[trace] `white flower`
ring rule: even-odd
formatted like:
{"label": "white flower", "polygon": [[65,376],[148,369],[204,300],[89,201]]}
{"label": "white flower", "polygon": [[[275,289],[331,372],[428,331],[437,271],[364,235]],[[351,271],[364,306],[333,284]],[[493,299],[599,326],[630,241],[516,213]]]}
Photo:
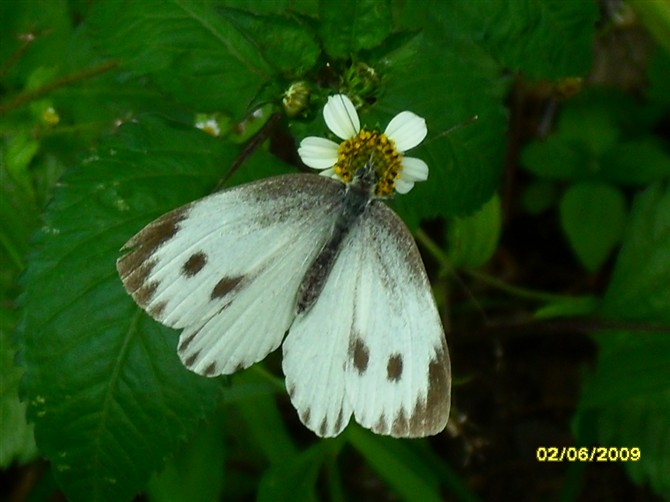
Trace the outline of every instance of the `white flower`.
{"label": "white flower", "polygon": [[346,183],[350,182],[357,170],[364,166],[369,166],[375,168],[377,183],[374,192],[379,197],[388,197],[392,195],[393,189],[402,194],[409,192],[416,182],[426,180],[428,176],[428,165],[420,159],[404,156],[404,152],[419,145],[428,132],[424,119],[409,111],[402,111],[390,121],[383,134],[373,131],[361,130],[359,117],[353,104],[346,95],[341,94],[329,97],[323,113],[326,124],[333,133],[344,141],[339,144],[328,139],[316,137],[308,137],[302,140],[298,152],[303,162],[309,167],[321,170],[321,174],[339,179]]}

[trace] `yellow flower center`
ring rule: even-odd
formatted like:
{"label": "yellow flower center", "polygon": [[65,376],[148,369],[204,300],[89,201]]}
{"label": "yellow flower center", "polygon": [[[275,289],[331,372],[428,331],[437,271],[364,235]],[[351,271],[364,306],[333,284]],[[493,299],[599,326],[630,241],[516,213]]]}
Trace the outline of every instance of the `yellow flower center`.
{"label": "yellow flower center", "polygon": [[353,179],[355,173],[368,164],[375,169],[377,181],[375,187],[375,195],[382,198],[391,196],[395,187],[395,181],[399,176],[402,169],[402,154],[398,152],[393,141],[383,134],[371,131],[361,130],[357,135],[341,143],[338,149],[338,160],[334,167],[336,175],[347,184]]}

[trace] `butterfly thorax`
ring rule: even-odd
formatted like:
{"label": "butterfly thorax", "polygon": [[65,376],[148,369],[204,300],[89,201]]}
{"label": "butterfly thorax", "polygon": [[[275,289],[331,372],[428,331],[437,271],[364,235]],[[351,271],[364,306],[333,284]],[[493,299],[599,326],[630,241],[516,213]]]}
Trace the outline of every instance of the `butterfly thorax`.
{"label": "butterfly thorax", "polygon": [[358,134],[342,142],[338,149],[338,160],[334,167],[336,174],[344,183],[358,185],[362,187],[369,183],[373,183],[370,194],[377,198],[387,198],[392,196],[395,186],[395,179],[399,176],[402,169],[402,154],[398,152],[393,141],[384,134],[373,131],[361,130]]}

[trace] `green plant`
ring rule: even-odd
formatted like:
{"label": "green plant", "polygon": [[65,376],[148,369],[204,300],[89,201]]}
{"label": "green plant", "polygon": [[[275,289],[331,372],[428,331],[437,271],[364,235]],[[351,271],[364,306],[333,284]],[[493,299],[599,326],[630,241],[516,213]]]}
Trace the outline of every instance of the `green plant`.
{"label": "green plant", "polygon": [[[483,378],[463,361],[472,353],[488,353],[492,342],[510,348],[508,336],[492,330],[479,337],[483,315],[470,309],[474,300],[460,301],[449,270],[456,266],[475,299],[489,313],[522,320],[525,346],[536,344],[544,326],[552,328],[557,346],[575,330],[598,347],[595,367],[587,357],[574,362],[584,376],[580,401],[570,406],[574,446],[640,447],[641,461],[620,463],[635,482],[670,497],[670,376],[670,161],[667,138],[669,55],[658,48],[642,68],[645,81],[634,93],[586,81],[580,94],[562,101],[550,93],[538,101],[556,114],[555,126],[543,141],[527,135],[513,119],[547,117],[524,109],[513,97],[518,90],[589,73],[592,43],[617,30],[608,16],[596,32],[596,2],[521,0],[516,2],[266,1],[144,0],[87,2],[58,0],[49,2],[0,2],[1,159],[0,254],[2,258],[0,328],[2,370],[0,466],[46,457],[49,471],[33,489],[35,498],[54,490],[51,479],[72,500],[125,500],[143,491],[153,500],[241,499],[256,494],[260,500],[375,497],[389,491],[406,500],[439,500],[445,492],[462,500],[491,495],[496,489],[479,485],[474,470],[490,452],[471,436],[470,423],[487,437],[472,398]],[[338,439],[316,441],[291,414],[276,358],[229,378],[209,380],[187,372],[176,356],[177,335],[140,312],[122,287],[114,266],[121,245],[146,223],[169,210],[212,192],[241,153],[245,161],[226,184],[235,184],[294,170],[295,140],[326,133],[320,113],[324,98],[338,89],[353,96],[367,125],[385,124],[396,112],[409,109],[426,118],[430,135],[415,153],[431,166],[429,181],[391,204],[415,232],[433,273],[436,295],[454,332],[448,335],[454,366],[454,438],[406,441],[378,437],[352,426]],[[569,273],[554,278],[555,264],[533,238],[537,220],[561,251]],[[562,497],[577,497],[587,463],[567,465]],[[282,115],[270,142],[250,153],[243,146],[276,114]],[[194,123],[212,118],[220,129],[218,137],[203,133]],[[441,223],[418,229],[420,221],[448,222],[445,246]],[[286,109],[281,102],[289,89],[299,90]],[[495,195],[504,178],[515,188]],[[541,470],[532,450],[524,460]],[[475,418],[456,432],[464,413]],[[544,435],[533,446],[551,446]],[[506,461],[520,461],[508,447]],[[502,394],[488,397],[490,403],[505,400]],[[511,176],[518,161],[525,169]],[[551,410],[544,399],[532,403]],[[474,464],[462,459],[471,450]],[[569,437],[567,418],[560,423]]]}

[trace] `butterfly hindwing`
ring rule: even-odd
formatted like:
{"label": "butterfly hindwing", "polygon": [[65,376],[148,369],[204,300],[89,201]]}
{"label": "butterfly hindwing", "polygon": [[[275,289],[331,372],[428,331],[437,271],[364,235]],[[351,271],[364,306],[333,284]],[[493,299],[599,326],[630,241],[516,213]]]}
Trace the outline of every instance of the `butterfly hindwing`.
{"label": "butterfly hindwing", "polygon": [[438,433],[444,429],[448,418],[450,403],[450,364],[442,324],[418,249],[407,228],[397,215],[385,205],[378,203],[370,206],[360,227],[363,237],[358,239],[362,266],[357,289],[357,299],[345,376],[347,392],[352,404],[356,421],[376,433],[398,437],[421,437]]}
{"label": "butterfly hindwing", "polygon": [[117,267],[125,287],[139,305],[158,321],[170,327],[183,328],[179,343],[179,356],[189,369],[207,376],[231,373],[259,361],[279,345],[294,316],[295,294],[306,269],[327,238],[337,213],[344,187],[335,181],[312,175],[285,175],[271,178],[225,190],[177,209],[150,223],[123,247],[130,250],[118,260]]}
{"label": "butterfly hindwing", "polygon": [[319,297],[311,309],[296,318],[284,343],[284,371],[291,399],[305,425],[321,436],[335,436],[345,427],[353,413],[357,422],[377,433],[399,437],[419,437],[439,433],[446,425],[450,404],[450,364],[441,322],[418,250],[404,223],[383,203],[372,203],[356,223],[343,243],[338,257]]}

